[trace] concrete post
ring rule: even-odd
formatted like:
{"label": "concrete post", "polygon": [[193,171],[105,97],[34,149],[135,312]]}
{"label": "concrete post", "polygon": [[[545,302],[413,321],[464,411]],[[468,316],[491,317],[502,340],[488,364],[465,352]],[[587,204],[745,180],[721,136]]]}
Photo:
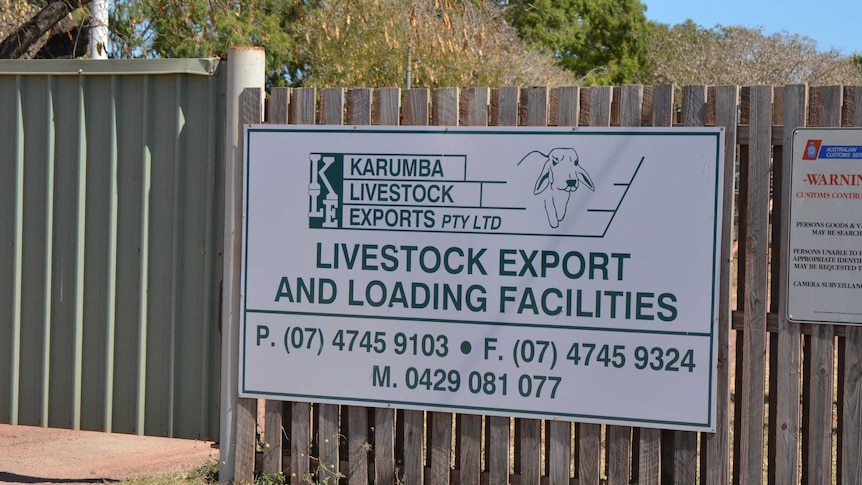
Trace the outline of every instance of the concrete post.
{"label": "concrete post", "polygon": [[220,430],[220,482],[225,483],[233,480],[236,463],[236,438],[238,387],[238,370],[240,305],[242,214],[242,126],[239,119],[239,96],[245,88],[265,88],[265,49],[258,47],[231,47],[228,53],[227,68],[225,147],[225,205],[223,291],[222,308]]}

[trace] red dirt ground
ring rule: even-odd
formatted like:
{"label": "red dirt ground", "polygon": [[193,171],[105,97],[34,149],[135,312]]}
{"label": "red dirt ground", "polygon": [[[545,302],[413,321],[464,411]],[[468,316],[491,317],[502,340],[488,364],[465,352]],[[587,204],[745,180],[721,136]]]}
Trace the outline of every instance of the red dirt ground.
{"label": "red dirt ground", "polygon": [[87,484],[113,482],[133,477],[161,475],[192,469],[218,459],[219,452],[212,442],[84,431],[80,431],[0,424],[0,483],[42,483]]}

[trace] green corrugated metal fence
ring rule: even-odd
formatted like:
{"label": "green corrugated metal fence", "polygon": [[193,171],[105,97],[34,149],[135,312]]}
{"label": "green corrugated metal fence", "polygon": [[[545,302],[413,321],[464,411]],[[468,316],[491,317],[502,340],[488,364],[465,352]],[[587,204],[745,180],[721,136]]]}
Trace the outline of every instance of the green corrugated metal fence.
{"label": "green corrugated metal fence", "polygon": [[219,294],[223,217],[223,186],[224,82],[215,59],[184,60],[70,61],[0,61],[0,421],[7,423],[209,439],[217,439],[219,414]]}

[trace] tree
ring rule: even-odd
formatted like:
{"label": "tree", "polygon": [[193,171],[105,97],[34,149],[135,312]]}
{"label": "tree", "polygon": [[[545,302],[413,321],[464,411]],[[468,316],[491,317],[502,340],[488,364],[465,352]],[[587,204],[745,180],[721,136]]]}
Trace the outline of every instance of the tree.
{"label": "tree", "polygon": [[409,66],[414,86],[434,87],[449,86],[551,85],[574,84],[576,79],[555,66],[552,58],[529,47],[520,41],[515,30],[505,23],[500,7],[490,1],[480,0],[471,1],[357,0],[350,1],[324,0],[295,25],[297,54],[304,66],[302,83],[307,86],[404,86]]}
{"label": "tree", "polygon": [[126,58],[141,57],[222,57],[232,45],[253,45],[266,47],[269,85],[282,85],[297,74],[298,67],[293,61],[294,47],[290,33],[292,24],[314,5],[309,1],[295,0],[125,0],[117,3],[110,15],[114,57]]}
{"label": "tree", "polygon": [[683,85],[688,84],[766,84],[779,85],[799,83],[820,84],[862,84],[862,72],[858,63],[836,50],[820,51],[813,39],[800,35],[783,32],[765,35],[762,28],[753,28],[717,25],[713,30],[702,27],[690,20],[673,26],[657,25],[651,38],[649,52],[651,72],[649,82]]}
{"label": "tree", "polygon": [[0,0],[0,39],[5,39],[9,34],[15,30],[35,13],[37,9],[32,5],[23,0]]}
{"label": "tree", "polygon": [[490,0],[437,1],[395,0],[127,0],[118,4],[111,17],[116,57],[165,57],[222,56],[230,45],[258,45],[266,48],[269,84],[301,86],[396,86],[404,84],[409,56],[414,84],[418,86],[450,86],[515,84],[573,84],[575,80],[553,65],[552,59],[525,46],[511,27],[505,24],[500,7]]}
{"label": "tree", "polygon": [[604,84],[622,84],[638,81],[642,68],[647,62],[646,49],[650,28],[644,13],[646,7],[638,0],[507,0],[506,18],[516,28],[522,38],[535,45],[552,52],[560,66],[585,78],[589,83]]}
{"label": "tree", "polygon": [[22,57],[48,32],[71,13],[90,2],[90,0],[51,0],[31,18],[15,29],[11,30],[0,44],[0,59],[16,59]]}

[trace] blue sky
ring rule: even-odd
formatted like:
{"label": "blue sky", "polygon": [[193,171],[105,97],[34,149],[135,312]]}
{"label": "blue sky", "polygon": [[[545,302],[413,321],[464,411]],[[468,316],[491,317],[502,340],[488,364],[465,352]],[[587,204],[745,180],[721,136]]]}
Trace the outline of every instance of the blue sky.
{"label": "blue sky", "polygon": [[766,34],[784,31],[809,37],[815,40],[820,50],[827,50],[833,47],[837,48],[844,54],[849,55],[855,52],[862,54],[862,0],[822,0],[815,2],[796,0],[727,0],[719,1],[697,0],[641,0],[648,7],[646,14],[648,19],[671,25],[690,19],[701,26],[712,28],[718,24],[727,26],[738,25],[749,27],[763,27]]}

